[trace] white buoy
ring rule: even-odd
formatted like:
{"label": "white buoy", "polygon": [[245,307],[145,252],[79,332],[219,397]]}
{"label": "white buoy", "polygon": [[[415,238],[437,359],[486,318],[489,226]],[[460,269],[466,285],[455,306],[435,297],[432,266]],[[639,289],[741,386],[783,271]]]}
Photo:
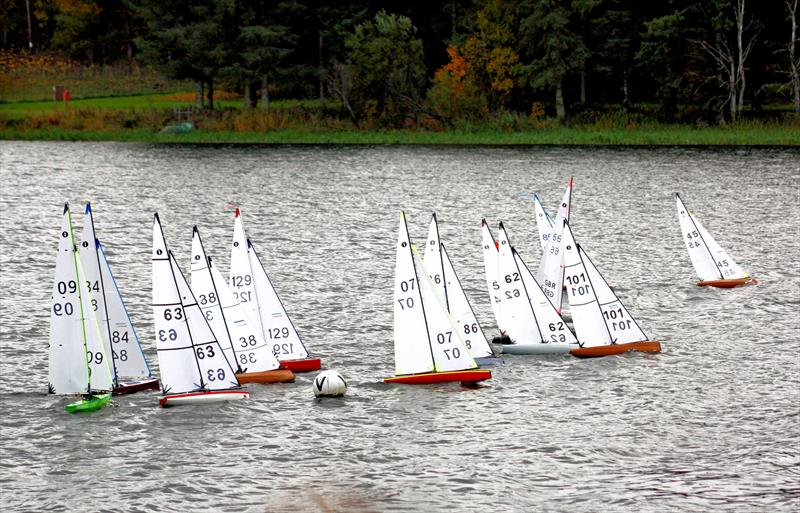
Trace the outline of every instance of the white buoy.
{"label": "white buoy", "polygon": [[314,379],[312,385],[315,396],[320,397],[340,397],[345,395],[347,388],[347,383],[341,374],[333,370],[326,370],[319,373]]}

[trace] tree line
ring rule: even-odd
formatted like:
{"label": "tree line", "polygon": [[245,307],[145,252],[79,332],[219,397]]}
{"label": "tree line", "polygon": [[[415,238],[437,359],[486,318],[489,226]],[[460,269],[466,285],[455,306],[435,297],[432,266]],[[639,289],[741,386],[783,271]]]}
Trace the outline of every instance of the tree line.
{"label": "tree line", "polygon": [[385,126],[402,126],[426,116],[447,123],[482,120],[508,112],[563,120],[598,111],[643,112],[667,121],[732,122],[746,116],[769,116],[773,105],[788,105],[800,118],[800,41],[798,0],[719,0],[642,2],[633,0],[590,0],[356,1],[170,0],[0,0],[0,26],[2,48],[38,52],[60,52],[91,65],[124,61],[152,65],[171,78],[195,81],[201,103],[214,109],[214,93],[221,87],[243,93],[245,107],[269,108],[270,98],[319,98],[321,106],[362,125],[367,121]]}

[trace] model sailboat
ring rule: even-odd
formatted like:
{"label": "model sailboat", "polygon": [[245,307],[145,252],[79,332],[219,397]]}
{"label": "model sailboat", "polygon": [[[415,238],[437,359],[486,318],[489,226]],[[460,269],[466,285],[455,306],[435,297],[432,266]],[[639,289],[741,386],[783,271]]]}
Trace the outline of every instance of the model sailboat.
{"label": "model sailboat", "polygon": [[555,309],[560,313],[563,295],[564,275],[564,257],[561,251],[561,240],[564,221],[569,221],[570,206],[573,182],[571,178],[563,197],[545,247],[537,277],[537,281]]}
{"label": "model sailboat", "polygon": [[575,241],[568,223],[564,221],[563,242],[567,290],[573,322],[580,347],[569,351],[573,355],[579,357],[597,357],[624,353],[630,351],[661,352],[660,342],[650,340],[627,310],[580,246]]}
{"label": "model sailboat", "polygon": [[237,370],[236,376],[241,384],[252,382],[263,383],[287,382],[295,380],[293,372],[287,369],[282,369],[270,346],[265,342],[260,331],[256,329],[242,305],[231,291],[211,258],[206,255],[199,232],[195,225],[193,232],[191,269],[192,287],[201,309],[212,330],[222,346],[227,358]]}
{"label": "model sailboat", "polygon": [[720,288],[730,288],[747,284],[754,284],[758,282],[739,267],[736,263],[705,229],[698,219],[687,209],[680,196],[676,192],[676,200],[678,215],[684,240],[692,262],[700,278],[697,286],[710,286]]}
{"label": "model sailboat", "polygon": [[160,400],[160,406],[169,406],[205,402],[213,402],[247,398],[250,393],[242,390],[232,367],[210,327],[194,295],[166,244],[158,215],[154,214],[152,266],[153,280],[153,312],[162,387],[164,395]]}
{"label": "model sailboat", "polygon": [[448,311],[458,327],[468,351],[479,365],[487,365],[498,361],[489,343],[486,338],[465,293],[444,245],[440,240],[436,214],[434,213],[431,220],[424,256],[424,262],[435,290],[444,300]]}
{"label": "model sailboat", "polygon": [[262,334],[263,338],[270,346],[283,367],[295,372],[306,372],[321,369],[321,362],[319,358],[311,357],[294,325],[288,315],[251,241],[246,235],[238,207],[235,212],[234,234],[232,244],[230,275],[230,284],[235,296],[244,306],[248,317]]}
{"label": "model sailboat", "polygon": [[[95,232],[91,205],[87,202],[85,211],[83,232],[79,250],[86,274],[86,284],[89,293],[93,295],[91,307],[100,324],[100,330],[105,354],[112,356],[109,363],[113,373],[113,394],[126,394],[149,389],[157,390],[159,386],[157,378],[153,377],[142,350],[141,345],[125,306],[105,254]],[[93,369],[104,364],[91,356],[88,361]]]}
{"label": "model sailboat", "polygon": [[394,329],[395,377],[384,379],[386,383],[427,384],[458,381],[464,384],[471,384],[491,378],[491,372],[479,368],[467,349],[459,330],[446,310],[443,299],[437,292],[416,251],[412,249],[407,229],[405,214],[401,213],[396,259],[394,299]]}
{"label": "model sailboat", "polygon": [[576,339],[556,310],[550,302],[517,252],[511,245],[505,228],[501,222],[499,230],[498,266],[501,303],[501,318],[510,342],[502,346],[502,352],[512,354],[547,354],[566,353],[579,347]]}
{"label": "model sailboat", "polygon": [[110,402],[113,383],[97,320],[92,307],[98,300],[83,286],[87,281],[75,241],[69,206],[65,204],[62,219],[51,306],[49,346],[49,393],[63,395],[81,394],[84,398],[65,407],[68,412],[85,412],[98,410]]}

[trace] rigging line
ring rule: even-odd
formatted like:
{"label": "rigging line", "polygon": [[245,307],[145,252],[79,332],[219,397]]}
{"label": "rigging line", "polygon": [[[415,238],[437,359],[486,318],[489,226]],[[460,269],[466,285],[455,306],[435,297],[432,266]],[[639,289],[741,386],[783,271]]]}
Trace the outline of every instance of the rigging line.
{"label": "rigging line", "polygon": [[435,212],[434,212],[432,216],[435,229],[436,239],[436,244],[438,248],[439,262],[442,276],[441,276],[444,293],[445,305],[448,314],[450,311],[448,294],[446,281],[444,275],[444,265],[443,258],[441,250],[441,242],[438,225],[438,221]]}

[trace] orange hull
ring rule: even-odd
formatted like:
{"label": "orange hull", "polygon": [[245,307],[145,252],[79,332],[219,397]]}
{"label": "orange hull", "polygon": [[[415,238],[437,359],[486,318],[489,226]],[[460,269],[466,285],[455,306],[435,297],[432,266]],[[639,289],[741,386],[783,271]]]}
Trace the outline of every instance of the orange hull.
{"label": "orange hull", "polygon": [[732,288],[743,285],[754,285],[758,283],[755,279],[751,277],[746,278],[717,280],[703,281],[698,282],[697,285],[701,287],[708,286],[719,288]]}
{"label": "orange hull", "polygon": [[471,384],[491,378],[491,371],[482,369],[472,369],[468,370],[443,372],[437,372],[394,377],[384,379],[384,383],[415,384],[431,384],[453,382],[460,382],[463,384]]}
{"label": "orange hull", "polygon": [[318,358],[304,358],[306,359],[290,360],[279,360],[282,368],[290,370],[295,373],[299,373],[312,371],[321,369],[321,360]]}
{"label": "orange hull", "polygon": [[237,373],[236,376],[240,383],[240,384],[253,383],[258,383],[265,384],[272,383],[293,382],[295,378],[293,373],[290,369],[278,368],[280,369],[259,372]]}
{"label": "orange hull", "polygon": [[584,358],[601,357],[605,356],[622,354],[631,351],[649,352],[656,353],[661,351],[660,341],[644,341],[642,342],[635,342],[623,344],[618,344],[581,348],[571,350],[570,354],[577,357]]}

